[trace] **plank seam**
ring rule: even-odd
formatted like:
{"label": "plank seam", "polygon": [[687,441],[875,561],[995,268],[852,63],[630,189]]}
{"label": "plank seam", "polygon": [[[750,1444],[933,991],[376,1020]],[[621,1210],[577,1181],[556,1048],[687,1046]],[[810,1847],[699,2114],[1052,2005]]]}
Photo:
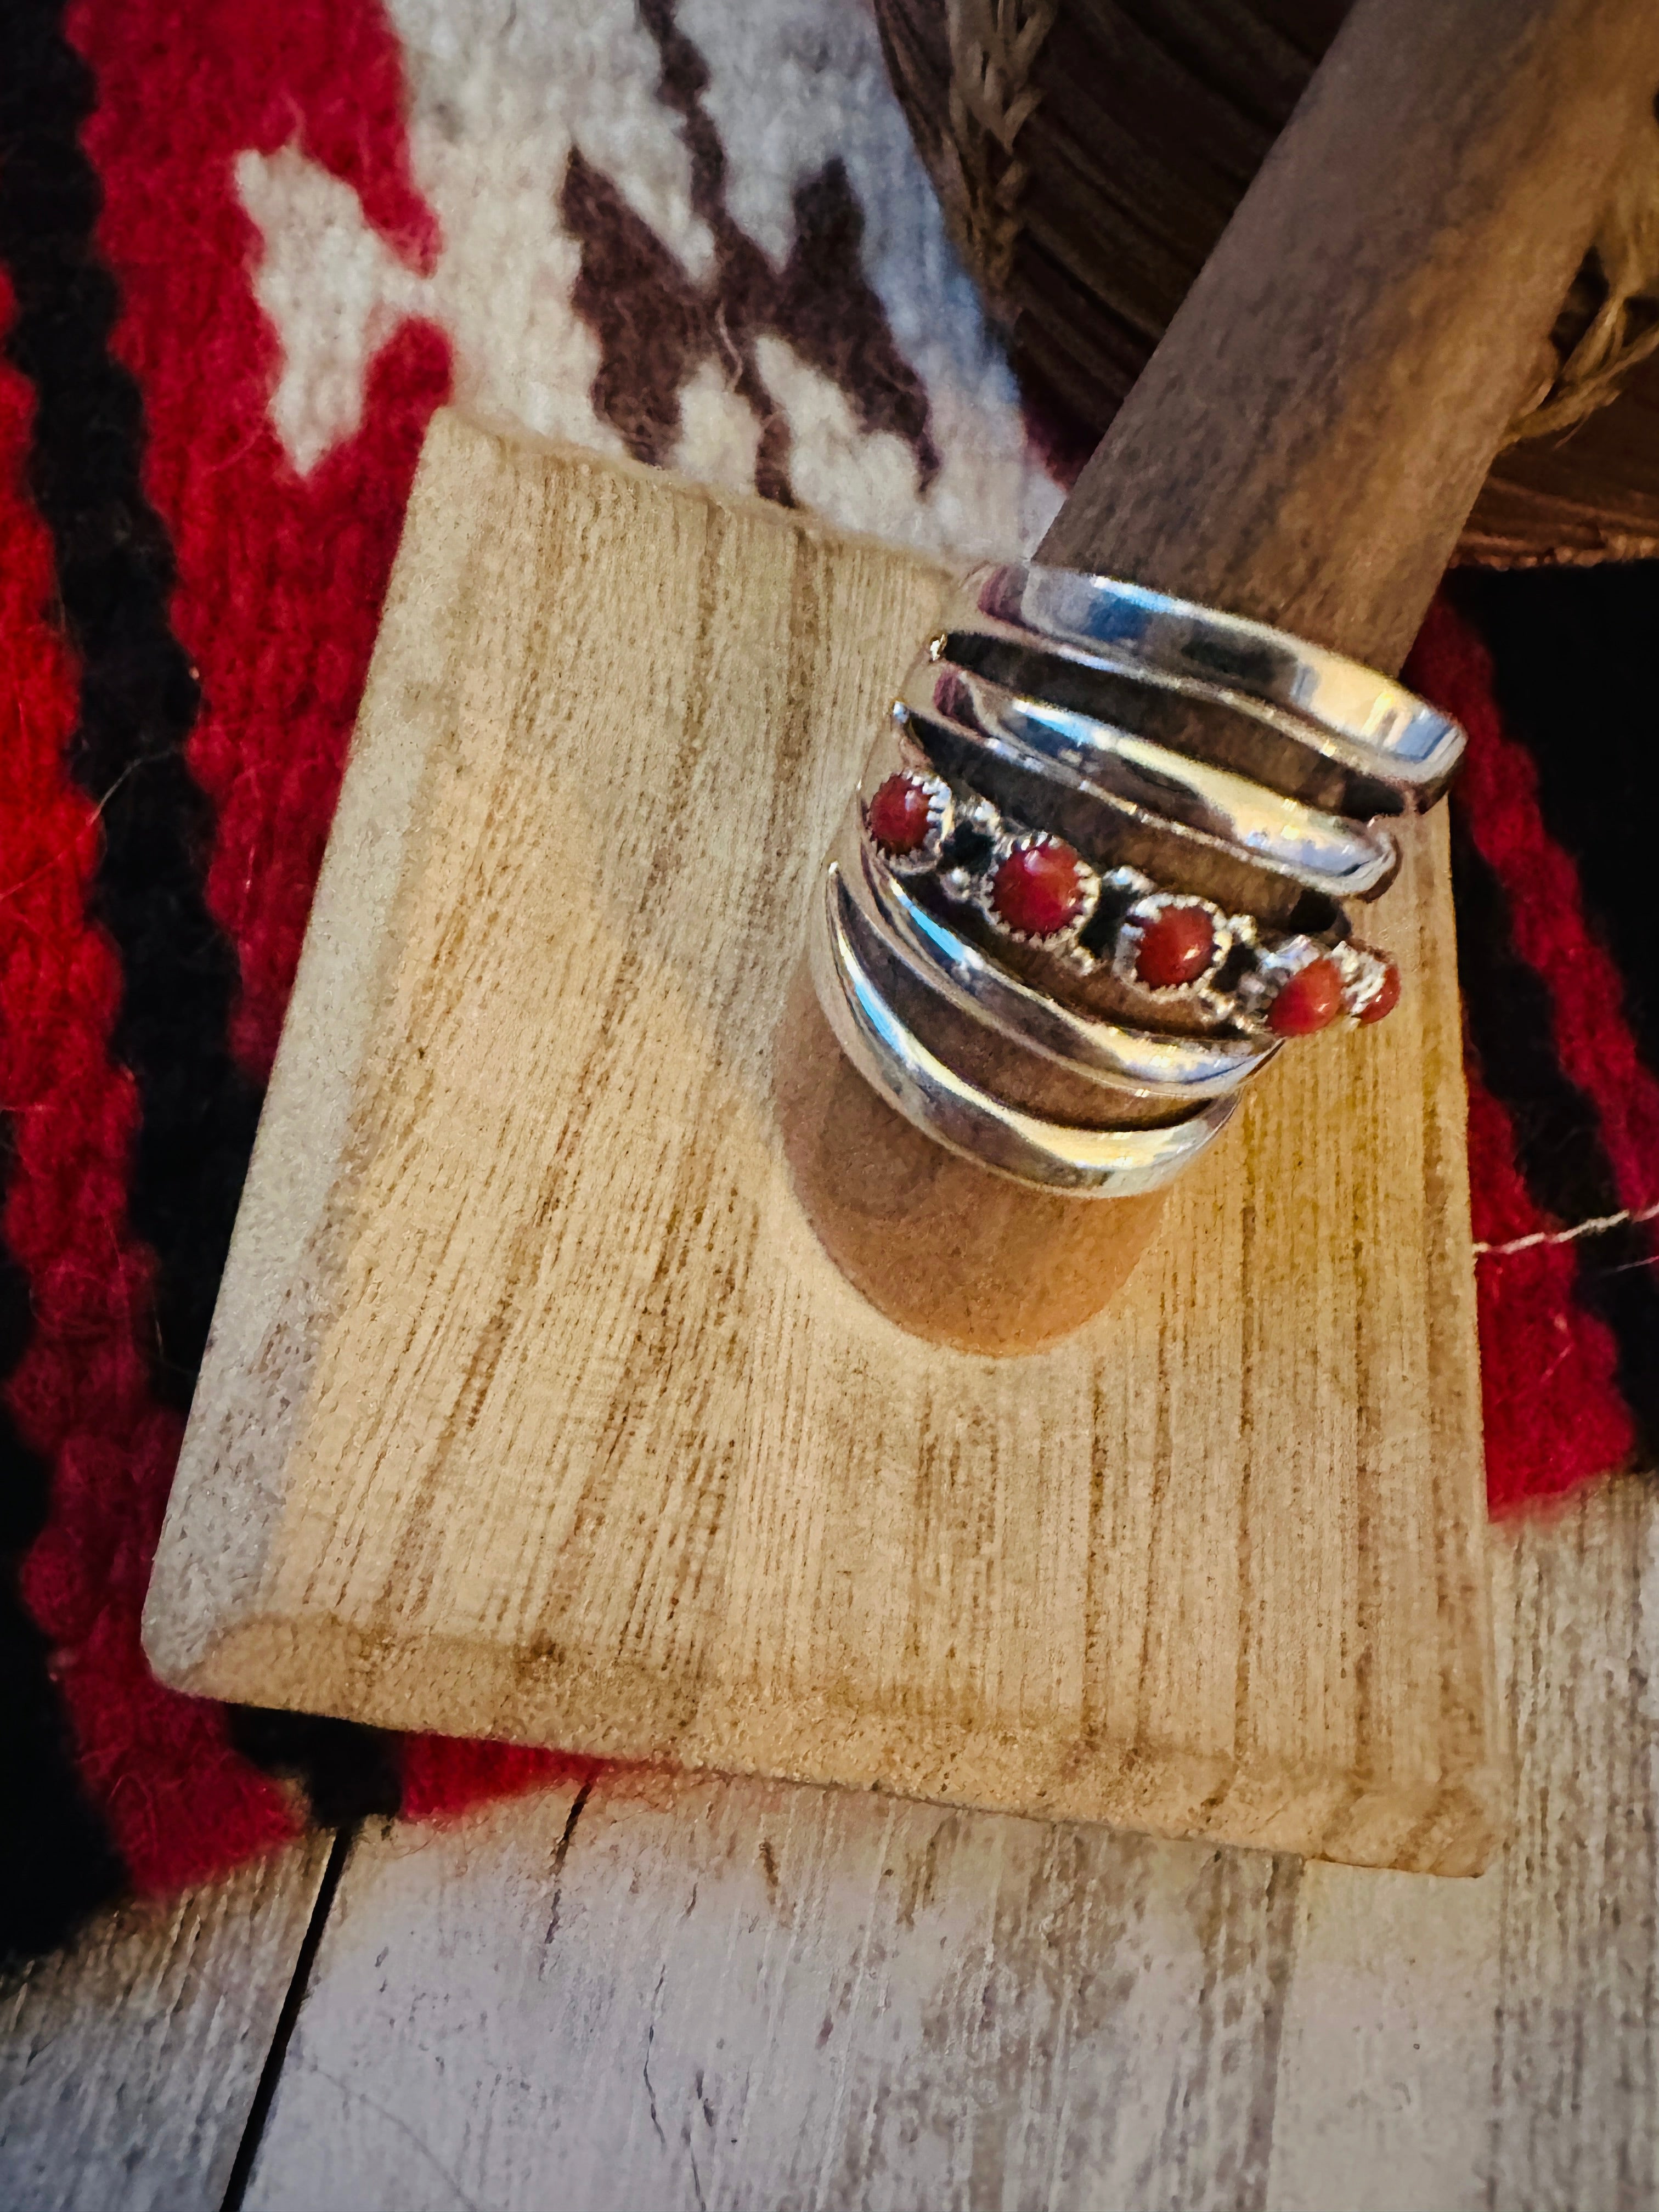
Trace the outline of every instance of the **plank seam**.
{"label": "plank seam", "polygon": [[219,2212],[241,2212],[258,2154],[334,1900],[360,1832],[360,1823],[337,1830],[246,2119]]}

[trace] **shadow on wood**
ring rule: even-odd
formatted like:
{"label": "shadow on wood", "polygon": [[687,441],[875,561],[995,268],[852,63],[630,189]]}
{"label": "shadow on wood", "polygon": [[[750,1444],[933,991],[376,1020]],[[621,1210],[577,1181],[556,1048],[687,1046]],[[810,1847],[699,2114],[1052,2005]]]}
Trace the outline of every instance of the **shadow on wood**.
{"label": "shadow on wood", "polygon": [[780,1130],[797,1195],[825,1249],[857,1289],[887,1317],[921,1338],[969,1352],[1006,1357],[1035,1352],[1066,1338],[1106,1307],[1140,1258],[1163,1217],[1164,1194],[1094,1202],[1035,1193],[943,1150],[890,1108],[845,1060],[819,1009],[804,961],[790,988],[778,1042],[776,1091]]}

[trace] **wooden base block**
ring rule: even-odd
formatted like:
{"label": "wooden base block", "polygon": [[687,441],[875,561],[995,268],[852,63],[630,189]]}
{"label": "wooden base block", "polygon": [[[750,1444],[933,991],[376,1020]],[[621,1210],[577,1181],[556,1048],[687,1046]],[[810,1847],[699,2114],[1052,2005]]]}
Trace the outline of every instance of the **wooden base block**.
{"label": "wooden base block", "polygon": [[157,1670],[191,1691],[461,1734],[492,1734],[623,1758],[750,1770],[1401,1867],[1470,1873],[1493,1851],[1504,1799],[1482,1559],[1484,1522],[1459,1028],[1443,817],[1419,836],[1372,933],[1401,956],[1405,1003],[1381,1029],[1287,1050],[1223,1141],[1174,1191],[1153,1246],[1106,1315],[1033,1357],[995,1361],[928,1346],[884,1321],[824,1255],[797,1202],[779,1124],[775,1047],[821,856],[886,698],[936,617],[945,579],[934,562],[585,455],[522,447],[440,415],[425,455],[152,1586],[145,1634]]}

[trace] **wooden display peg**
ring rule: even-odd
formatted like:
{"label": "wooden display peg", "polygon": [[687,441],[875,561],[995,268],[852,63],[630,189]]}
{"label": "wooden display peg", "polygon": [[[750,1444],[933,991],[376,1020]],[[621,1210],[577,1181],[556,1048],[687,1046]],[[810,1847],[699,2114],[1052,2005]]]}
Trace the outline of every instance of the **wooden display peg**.
{"label": "wooden display peg", "polygon": [[[1443,816],[1422,825],[1376,917],[1407,988],[1388,1023],[1287,1050],[1261,1078],[1230,1132],[1168,1194],[1162,1232],[1121,1282],[1153,1207],[1028,1200],[893,1127],[835,1058],[810,1059],[798,963],[822,856],[897,673],[937,624],[950,578],[938,563],[594,457],[514,444],[445,413],[429,434],[155,1575],[145,1638],[163,1677],[202,1693],[622,1757],[755,1771],[1438,1872],[1474,1872],[1494,1850],[1504,1796],[1483,1569],[1483,1498],[1457,1001]],[[1496,33],[1483,0],[1364,0],[1043,550],[1258,614],[1389,666],[1402,653],[1591,226],[1607,166],[1659,55],[1638,0],[1516,0]],[[1112,1313],[1079,1327],[1115,1273]]]}
{"label": "wooden display peg", "polygon": [[[1659,39],[1627,0],[1507,10],[1498,38],[1489,9],[1421,0],[1379,0],[1356,11],[1037,552],[1041,561],[1119,575],[1277,625],[1397,673],[1506,429],[1535,374],[1538,349],[1581,258],[1609,175],[1659,69]],[[966,1349],[1013,1354],[1060,1338],[1110,1302],[1157,1230],[1163,1196],[1089,1206],[1019,1191],[969,1160],[949,1158],[835,1066],[826,1024],[803,1003],[796,1034],[803,1111],[820,1099],[822,1126],[798,1135],[802,1193],[825,1243],[863,1291],[905,1327]],[[902,1201],[875,1217],[862,1195],[877,1185]],[[1616,80],[1617,57],[1640,55],[1626,83]]]}

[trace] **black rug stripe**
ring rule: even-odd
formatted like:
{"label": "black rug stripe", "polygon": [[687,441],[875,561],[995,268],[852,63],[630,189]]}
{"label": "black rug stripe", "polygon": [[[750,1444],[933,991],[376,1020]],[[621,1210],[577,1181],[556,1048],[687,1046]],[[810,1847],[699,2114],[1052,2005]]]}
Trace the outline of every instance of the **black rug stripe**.
{"label": "black rug stripe", "polygon": [[[1562,1069],[1553,1049],[1551,1002],[1546,983],[1514,948],[1508,898],[1499,879],[1474,844],[1462,810],[1453,797],[1451,842],[1460,973],[1467,1031],[1488,1087],[1508,1109],[1516,1130],[1517,1163],[1534,1203],[1565,1225],[1621,1211],[1622,1202],[1601,1139],[1595,1106]],[[1659,1280],[1642,1230],[1628,1225],[1582,1239],[1576,1244],[1576,1294],[1611,1329],[1616,1346],[1618,1385],[1650,1447],[1659,1443]]]}
{"label": "black rug stripe", "polygon": [[[102,188],[77,135],[96,101],[92,75],[64,35],[62,0],[7,0],[0,21],[0,254],[12,277],[17,304],[7,353],[37,395],[28,486],[53,543],[63,618],[82,659],[82,700],[69,760],[76,781],[102,811],[102,847],[90,903],[121,957],[125,989],[112,1043],[137,1082],[142,1114],[129,1200],[131,1223],[155,1254],[154,1373],[158,1395],[183,1410],[194,1389],[257,1125],[261,1094],[232,1060],[228,1024],[238,981],[235,952],[207,910],[204,885],[214,828],[210,804],[187,769],[182,751],[198,711],[198,685],[168,617],[176,568],[168,533],[141,488],[145,428],[139,387],[110,349],[119,295],[94,244]],[[269,1765],[301,1776],[316,1808],[347,1802],[354,1759],[379,1809],[386,1806],[387,1754],[378,1734],[276,1717],[249,1731]]]}
{"label": "black rug stripe", "polygon": [[[0,1816],[0,1968],[64,1942],[86,1917],[126,1887],[126,1872],[98,1814],[82,1791],[65,1717],[49,1666],[49,1648],[22,1602],[16,1581],[19,1563],[47,1518],[49,1469],[22,1442],[0,1397],[0,1765],[5,1810]],[[27,1280],[9,1254],[0,1244],[0,1386],[14,1374],[33,1328]],[[3,1202],[12,1162],[9,1130],[0,1123],[0,1206]]]}
{"label": "black rug stripe", "polygon": [[108,345],[119,307],[115,283],[97,258],[93,234],[102,192],[76,135],[94,100],[88,71],[64,40],[51,0],[10,0],[18,46],[0,116],[5,152],[0,250],[12,273],[18,304],[8,352],[37,393],[29,489],[53,541],[64,619],[82,660],[81,714],[69,757],[76,781],[102,811],[103,846],[92,903],[122,957],[125,988],[112,1042],[137,1084],[143,1110],[130,1200],[132,1224],[157,1255],[155,1384],[165,1400],[183,1409],[193,1389],[257,1121],[260,1098],[228,1052],[228,1020],[237,981],[235,955],[206,908],[203,884],[213,830],[210,805],[186,768],[182,749],[196,719],[198,688],[167,617],[175,571],[168,535],[140,488],[144,434],[139,390]]}
{"label": "black rug stripe", "polygon": [[1457,581],[1456,598],[1492,650],[1497,701],[1509,732],[1525,744],[1538,765],[1540,803],[1550,833],[1577,863],[1587,915],[1620,965],[1626,989],[1626,1017],[1644,1061],[1659,1074],[1659,951],[1655,926],[1656,868],[1652,837],[1659,720],[1655,680],[1659,632],[1659,562],[1583,569],[1468,574]]}
{"label": "black rug stripe", "polygon": [[269,1771],[296,1778],[305,1790],[314,1819],[323,1826],[346,1827],[374,1815],[395,1816],[401,1808],[401,1777],[396,1735],[339,1718],[248,1707],[230,1708],[230,1734],[236,1749]]}

